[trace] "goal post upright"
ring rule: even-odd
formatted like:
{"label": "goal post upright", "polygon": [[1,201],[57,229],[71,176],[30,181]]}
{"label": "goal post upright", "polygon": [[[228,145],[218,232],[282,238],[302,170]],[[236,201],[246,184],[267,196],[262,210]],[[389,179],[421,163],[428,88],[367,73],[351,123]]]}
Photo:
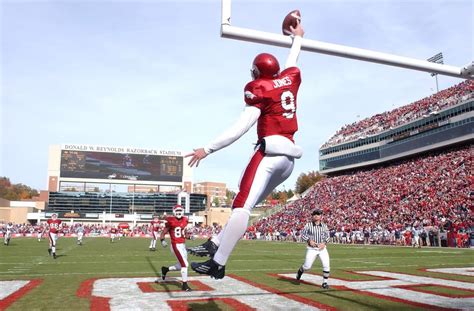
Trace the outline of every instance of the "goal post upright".
{"label": "goal post upright", "polygon": [[[301,49],[306,51],[325,54],[340,57],[405,68],[408,69],[440,74],[465,79],[474,79],[473,61],[462,67],[459,67],[435,63],[417,59],[363,49],[328,43],[304,38]],[[231,0],[222,0],[221,37],[226,38],[251,42],[284,47],[290,47],[292,43],[292,39],[288,36],[272,33],[237,27],[231,25]]]}

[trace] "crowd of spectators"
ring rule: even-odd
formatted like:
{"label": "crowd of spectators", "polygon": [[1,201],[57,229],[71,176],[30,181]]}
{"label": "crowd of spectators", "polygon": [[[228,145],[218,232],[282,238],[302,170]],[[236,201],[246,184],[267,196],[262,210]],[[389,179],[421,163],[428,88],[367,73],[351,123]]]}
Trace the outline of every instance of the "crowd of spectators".
{"label": "crowd of spectators", "polygon": [[351,173],[324,179],[313,186],[304,197],[290,204],[275,214],[261,219],[248,229],[247,238],[299,240],[303,226],[309,221],[311,212],[317,207],[324,210],[324,219],[331,231],[331,238],[338,243],[408,244],[406,231],[415,231],[422,237],[426,235],[428,245],[438,245],[444,243],[448,246],[458,245],[458,233],[464,236],[470,233],[474,225],[473,204],[474,195],[473,154],[472,145],[447,151],[439,152],[403,161],[386,166]]}
{"label": "crowd of spectators", "polygon": [[[112,227],[119,228],[119,232],[124,236],[139,237],[149,236],[151,233],[151,228],[150,224],[138,224],[132,227],[127,227],[116,224],[82,223],[77,221],[73,223],[67,222],[63,222],[61,227],[60,234],[67,236],[75,234],[79,226],[82,226],[85,236],[105,236],[109,234]],[[13,224],[12,233],[16,235],[25,236],[37,236],[38,233],[45,233],[46,224],[41,222],[41,223],[33,225],[28,223],[20,224]],[[219,233],[222,229],[222,227],[218,225],[207,226],[201,225],[197,225],[190,228],[188,232],[191,235],[201,237],[208,237]],[[0,225],[0,235],[6,230],[7,224]]]}
{"label": "crowd of spectators", "polygon": [[410,104],[388,111],[370,117],[344,126],[321,147],[322,148],[333,146],[338,144],[355,140],[362,137],[368,137],[413,121],[464,101],[470,98],[474,97],[474,80],[466,80],[466,81]]}

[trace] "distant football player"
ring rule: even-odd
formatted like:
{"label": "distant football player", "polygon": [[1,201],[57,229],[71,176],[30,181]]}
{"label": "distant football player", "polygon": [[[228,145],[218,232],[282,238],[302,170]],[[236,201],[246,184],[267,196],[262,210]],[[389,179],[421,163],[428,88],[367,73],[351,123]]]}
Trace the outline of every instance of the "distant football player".
{"label": "distant football player", "polygon": [[48,233],[49,243],[48,253],[53,256],[54,260],[55,259],[57,258],[56,253],[56,245],[58,237],[58,235],[61,229],[61,225],[62,221],[56,217],[58,217],[59,216],[55,213],[51,214],[51,218],[47,220]]}
{"label": "distant football player", "polygon": [[13,225],[10,221],[5,227],[4,244],[4,245],[8,246],[10,242],[12,236],[13,230]]}
{"label": "distant football player", "polygon": [[171,251],[176,257],[178,261],[175,265],[167,267],[163,266],[161,269],[162,273],[162,279],[165,280],[166,276],[169,271],[180,271],[182,279],[182,291],[191,291],[191,288],[187,285],[188,275],[188,267],[187,254],[185,245],[186,229],[188,222],[187,217],[184,217],[184,211],[181,205],[176,205],[173,209],[174,216],[166,218],[165,227],[160,236],[161,243],[163,247],[167,247],[167,243],[165,240],[166,233],[169,233],[171,241],[170,246]]}
{"label": "distant football player", "polygon": [[36,229],[38,242],[41,242],[41,238],[42,239],[44,234],[46,230],[43,226],[42,224],[38,224],[37,228]]}
{"label": "distant football player", "polygon": [[110,242],[113,243],[114,243],[115,239],[117,236],[118,231],[116,227],[114,226],[112,226],[110,230]]}
{"label": "distant football player", "polygon": [[295,28],[290,27],[294,36],[292,45],[284,70],[280,72],[280,66],[278,61],[273,55],[265,53],[256,56],[251,70],[252,80],[244,87],[244,100],[246,105],[239,119],[233,126],[203,148],[197,148],[185,157],[190,157],[189,166],[199,165],[200,161],[209,155],[233,143],[243,135],[256,123],[258,140],[254,152],[241,177],[239,185],[239,191],[232,204],[233,211],[225,227],[220,234],[203,244],[189,249],[190,253],[199,256],[208,256],[213,257],[204,263],[191,263],[192,269],[197,273],[209,275],[219,280],[225,276],[225,266],[232,251],[247,229],[251,209],[258,203],[267,197],[273,190],[290,176],[293,170],[295,158],[302,157],[302,148],[294,144],[294,135],[298,129],[297,116],[297,98],[301,80],[300,70],[295,66],[299,55],[304,30],[298,22]]}
{"label": "distant football player", "polygon": [[84,228],[81,223],[80,223],[76,229],[77,239],[77,245],[78,245],[82,246],[84,233]]}
{"label": "distant football player", "polygon": [[161,222],[158,215],[155,215],[153,219],[150,224],[150,229],[152,236],[152,238],[150,242],[149,250],[151,251],[155,251],[156,249],[156,243],[160,236],[160,232]]}
{"label": "distant football player", "polygon": [[306,224],[302,232],[302,240],[307,242],[306,258],[304,263],[297,272],[296,279],[300,280],[303,273],[311,268],[316,258],[319,257],[323,268],[323,278],[322,289],[329,289],[328,280],[330,272],[330,261],[328,252],[326,246],[330,239],[329,230],[326,224],[321,221],[322,215],[322,210],[318,209],[312,212],[312,221]]}

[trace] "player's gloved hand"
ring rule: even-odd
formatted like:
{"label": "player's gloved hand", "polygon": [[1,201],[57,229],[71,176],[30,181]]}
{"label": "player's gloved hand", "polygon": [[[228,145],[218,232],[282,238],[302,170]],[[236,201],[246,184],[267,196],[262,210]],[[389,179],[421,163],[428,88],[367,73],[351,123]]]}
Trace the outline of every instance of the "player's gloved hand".
{"label": "player's gloved hand", "polygon": [[159,240],[161,241],[161,244],[163,248],[166,248],[168,246],[167,242],[163,239]]}

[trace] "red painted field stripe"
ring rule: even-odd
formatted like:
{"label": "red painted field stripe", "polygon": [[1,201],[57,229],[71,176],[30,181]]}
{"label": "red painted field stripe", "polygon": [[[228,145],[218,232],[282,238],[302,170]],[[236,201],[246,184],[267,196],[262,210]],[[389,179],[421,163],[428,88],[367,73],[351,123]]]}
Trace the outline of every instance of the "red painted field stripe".
{"label": "red painted field stripe", "polygon": [[110,311],[110,303],[109,305],[110,298],[98,297],[92,295],[93,285],[97,278],[92,278],[82,282],[79,288],[76,293],[76,296],[82,298],[88,298],[90,302],[90,311]]}
{"label": "red painted field stripe", "polygon": [[1,300],[0,301],[0,311],[6,310],[6,308],[16,301],[21,298],[28,292],[40,284],[44,280],[40,279],[33,279],[28,282],[28,283],[18,290]]}
{"label": "red painted field stripe", "polygon": [[232,274],[228,276],[243,282],[259,288],[272,293],[285,297],[292,300],[300,302],[304,304],[313,306],[323,310],[328,310],[333,311],[337,310],[336,308],[323,304],[319,302],[290,293],[286,293],[273,288],[266,285],[260,284],[246,279],[236,275]]}

